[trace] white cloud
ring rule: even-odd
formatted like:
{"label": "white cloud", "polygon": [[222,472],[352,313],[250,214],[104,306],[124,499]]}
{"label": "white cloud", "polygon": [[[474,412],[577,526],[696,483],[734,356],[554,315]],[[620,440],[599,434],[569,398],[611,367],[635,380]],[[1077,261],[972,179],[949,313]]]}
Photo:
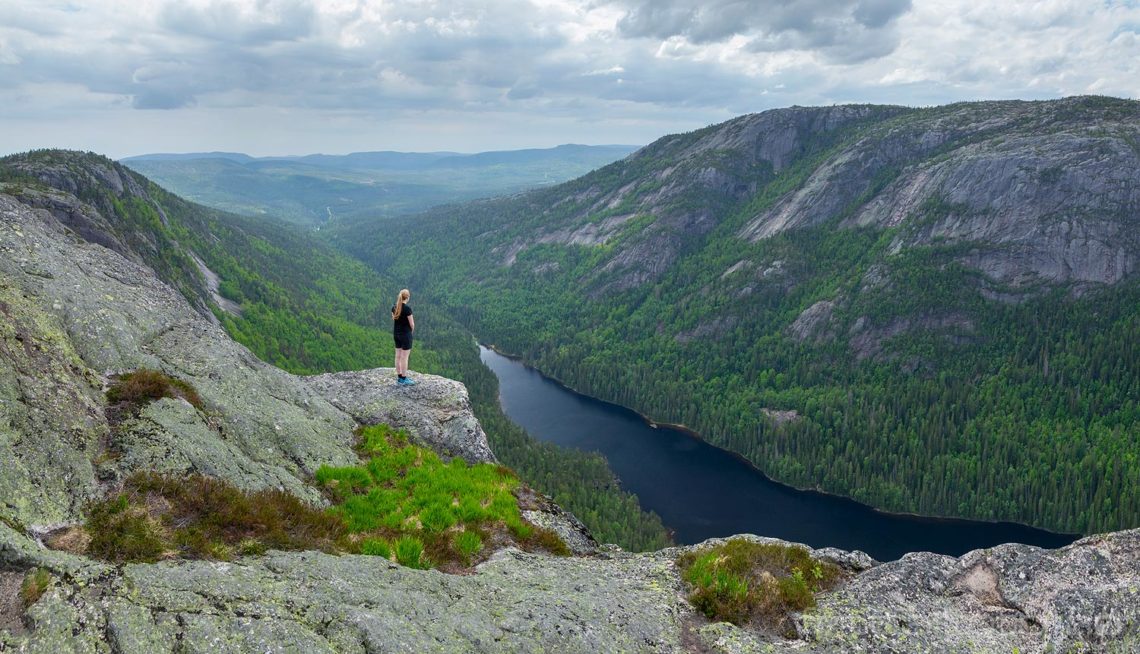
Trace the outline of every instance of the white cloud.
{"label": "white cloud", "polygon": [[[851,101],[920,104],[990,98],[1037,98],[1086,93],[1136,96],[1140,91],[1140,6],[1072,0],[1018,0],[983,5],[969,0],[601,0],[91,0],[79,3],[52,0],[8,0],[0,4],[0,121],[21,121],[17,138],[0,145],[11,150],[35,147],[62,132],[81,136],[82,125],[117,126],[122,146],[109,154],[165,149],[162,139],[211,139],[224,135],[233,141],[212,148],[287,151],[358,149],[363,138],[376,137],[376,147],[475,149],[577,142],[642,142],[669,131],[687,130],[741,113],[774,107]],[[202,117],[239,124],[243,129],[206,130]],[[90,148],[93,138],[75,140],[73,147]]]}

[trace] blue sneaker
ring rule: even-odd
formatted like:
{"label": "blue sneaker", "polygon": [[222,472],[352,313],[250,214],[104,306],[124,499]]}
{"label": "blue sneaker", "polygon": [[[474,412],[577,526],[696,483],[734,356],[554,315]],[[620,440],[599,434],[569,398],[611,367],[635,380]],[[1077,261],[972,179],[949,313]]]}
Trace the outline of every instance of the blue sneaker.
{"label": "blue sneaker", "polygon": [[403,379],[403,384],[409,386],[418,384],[417,383],[417,382],[409,377],[405,377],[404,381]]}
{"label": "blue sneaker", "polygon": [[398,377],[396,381],[397,385],[407,385],[410,380],[406,378]]}

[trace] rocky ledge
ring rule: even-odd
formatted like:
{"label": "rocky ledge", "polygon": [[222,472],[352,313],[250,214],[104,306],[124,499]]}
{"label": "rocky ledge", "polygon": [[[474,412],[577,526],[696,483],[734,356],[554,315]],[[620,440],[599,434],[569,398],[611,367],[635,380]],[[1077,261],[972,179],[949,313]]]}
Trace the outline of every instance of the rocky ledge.
{"label": "rocky ledge", "polygon": [[472,412],[466,388],[459,382],[442,377],[411,372],[410,377],[417,382],[415,386],[400,386],[395,383],[395,368],[379,368],[354,372],[330,373],[304,378],[309,387],[334,406],[351,416],[361,425],[387,424],[408,429],[414,440],[448,458],[459,456],[471,463],[496,461],[481,427]]}
{"label": "rocky ledge", "polygon": [[916,552],[894,562],[877,565],[862,554],[819,549],[814,556],[844,565],[855,576],[837,590],[820,596],[818,607],[795,618],[797,638],[785,639],[724,623],[710,623],[691,608],[674,561],[687,547],[635,555],[611,548],[589,557],[551,557],[503,549],[467,576],[412,570],[375,557],[275,552],[230,563],[181,561],[113,567],[41,548],[0,523],[0,577],[13,577],[37,565],[54,575],[46,593],[19,619],[0,617],[0,651],[153,653],[162,652],[689,652],[743,653],[752,652],[1002,652],[1140,652],[1140,530],[1086,538],[1055,552],[1012,543],[958,558]]}

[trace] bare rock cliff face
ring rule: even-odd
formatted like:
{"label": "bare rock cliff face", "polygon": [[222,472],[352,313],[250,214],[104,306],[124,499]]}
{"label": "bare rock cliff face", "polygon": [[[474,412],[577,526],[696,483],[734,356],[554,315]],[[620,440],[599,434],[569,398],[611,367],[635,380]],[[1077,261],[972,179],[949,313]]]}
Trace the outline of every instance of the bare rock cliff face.
{"label": "bare rock cliff face", "polygon": [[[1132,106],[1129,114],[1092,123],[1069,116],[1089,99],[1073,98],[1051,103],[988,103],[943,107],[927,119],[920,114],[885,123],[831,157],[796,191],[747,223],[740,235],[748,239],[764,239],[786,230],[842,219],[841,227],[904,228],[893,245],[894,250],[934,243],[974,245],[960,260],[1002,284],[1087,282],[1113,284],[1136,270],[1140,247],[1140,116]],[[866,203],[850,214],[851,201],[864,197]],[[891,180],[880,190],[875,186],[885,179]]]}
{"label": "bare rock cliff face", "polygon": [[[542,243],[597,245],[620,241],[615,252],[599,269],[595,279],[582,280],[589,284],[601,284],[592,293],[598,295],[629,289],[661,278],[689,243],[710,233],[735,205],[751,197],[807,151],[813,140],[825,140],[842,129],[873,120],[882,120],[906,111],[899,107],[841,106],[828,108],[794,108],[749,115],[691,133],[665,137],[606,169],[617,179],[592,185],[571,196],[563,198],[542,211],[558,210],[563,216],[535,234],[498,247],[504,265],[512,265],[520,252]],[[629,220],[641,217],[646,225],[630,231]]]}

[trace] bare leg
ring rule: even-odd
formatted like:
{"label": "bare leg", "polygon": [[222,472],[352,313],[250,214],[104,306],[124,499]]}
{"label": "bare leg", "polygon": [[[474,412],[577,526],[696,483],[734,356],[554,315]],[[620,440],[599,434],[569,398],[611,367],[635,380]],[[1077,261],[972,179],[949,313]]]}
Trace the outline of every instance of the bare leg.
{"label": "bare leg", "polygon": [[401,350],[397,348],[395,351],[395,368],[398,375],[404,374],[401,371]]}

